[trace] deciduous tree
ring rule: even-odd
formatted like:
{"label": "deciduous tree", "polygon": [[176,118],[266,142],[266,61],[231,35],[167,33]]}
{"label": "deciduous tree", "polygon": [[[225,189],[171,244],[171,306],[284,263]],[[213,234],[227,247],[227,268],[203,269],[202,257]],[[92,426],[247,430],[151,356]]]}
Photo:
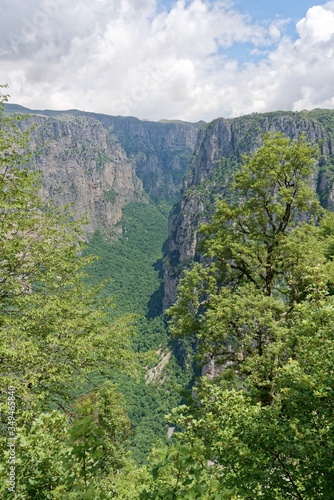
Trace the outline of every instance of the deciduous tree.
{"label": "deciduous tree", "polygon": [[329,498],[334,487],[333,465],[334,427],[331,413],[334,401],[333,371],[334,361],[334,302],[332,294],[334,281],[333,254],[334,216],[321,208],[310,185],[317,150],[304,139],[292,140],[279,134],[265,136],[260,150],[243,158],[243,164],[233,183],[230,199],[218,201],[216,211],[211,221],[203,227],[202,260],[186,273],[181,281],[176,304],[170,308],[173,335],[191,335],[197,339],[202,365],[213,358],[220,366],[220,376],[213,381],[203,380],[198,383],[193,404],[175,410],[176,423],[184,429],[183,439],[187,444],[198,438],[206,450],[205,457],[213,463],[212,472],[222,485],[231,490],[230,498],[304,499]]}
{"label": "deciduous tree", "polygon": [[[29,134],[21,131],[19,118],[5,115],[4,106],[8,96],[0,94],[0,354],[1,388],[0,408],[1,412],[1,453],[5,456],[8,434],[8,388],[15,388],[15,430],[28,436],[32,425],[38,427],[36,418],[50,426],[53,422],[58,425],[62,417],[49,418],[41,416],[41,412],[57,408],[71,414],[75,397],[81,393],[85,377],[92,373],[102,373],[113,368],[125,369],[134,367],[134,358],[129,349],[132,330],[132,318],[125,317],[112,321],[112,303],[107,300],[99,300],[99,288],[86,286],[85,269],[91,258],[81,256],[84,245],[80,228],[84,221],[74,221],[69,210],[57,208],[40,196],[40,182],[39,173],[29,171],[24,164],[30,159],[26,152]],[[2,485],[6,484],[8,468],[4,462],[1,466]],[[60,455],[66,451],[64,447],[59,450]]]}

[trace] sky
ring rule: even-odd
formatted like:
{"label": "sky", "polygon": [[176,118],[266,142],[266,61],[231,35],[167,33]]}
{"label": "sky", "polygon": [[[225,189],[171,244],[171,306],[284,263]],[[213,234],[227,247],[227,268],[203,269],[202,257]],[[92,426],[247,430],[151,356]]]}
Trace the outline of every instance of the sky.
{"label": "sky", "polygon": [[311,0],[42,0],[0,0],[0,83],[9,85],[10,101],[34,109],[77,109],[113,115],[133,116],[148,120],[177,119],[195,122],[199,120],[209,121],[219,117],[229,118],[256,112],[321,108],[334,109],[334,0],[326,2]]}

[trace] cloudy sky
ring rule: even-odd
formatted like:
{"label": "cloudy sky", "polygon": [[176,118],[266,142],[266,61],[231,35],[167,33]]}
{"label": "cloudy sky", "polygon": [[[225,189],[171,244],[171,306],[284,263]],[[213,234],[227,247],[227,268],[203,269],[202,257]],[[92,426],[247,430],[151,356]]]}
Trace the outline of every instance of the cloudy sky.
{"label": "cloudy sky", "polygon": [[217,117],[234,117],[253,112],[312,109],[316,107],[334,108],[334,0],[317,4],[315,0],[27,0],[0,0],[0,83],[8,83],[12,101],[31,108],[67,109],[72,108],[115,115],[130,115],[153,120],[165,118],[195,121],[202,119],[208,121]]}

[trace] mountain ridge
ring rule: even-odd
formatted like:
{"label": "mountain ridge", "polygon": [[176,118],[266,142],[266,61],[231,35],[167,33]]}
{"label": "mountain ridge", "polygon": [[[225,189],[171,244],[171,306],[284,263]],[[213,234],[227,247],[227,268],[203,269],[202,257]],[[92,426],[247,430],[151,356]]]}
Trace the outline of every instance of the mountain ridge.
{"label": "mountain ridge", "polygon": [[88,235],[99,229],[107,233],[121,234],[121,210],[129,201],[145,201],[149,196],[156,203],[173,203],[179,195],[183,177],[189,165],[195,146],[200,125],[183,122],[158,122],[142,121],[134,117],[119,117],[75,110],[54,111],[50,110],[32,110],[16,104],[6,104],[5,112],[23,115],[21,126],[26,131],[29,125],[35,128],[31,131],[29,149],[33,156],[29,167],[42,170],[44,194],[52,198],[57,206],[73,204],[75,216],[80,218],[86,212],[88,216],[88,225],[85,230]]}
{"label": "mountain ridge", "polygon": [[260,146],[263,133],[280,132],[294,139],[305,133],[309,141],[319,145],[321,154],[310,182],[324,207],[334,211],[334,177],[333,173],[334,157],[334,110],[315,110],[305,112],[287,112],[281,111],[265,113],[255,113],[232,119],[218,118],[201,128],[194,154],[193,162],[184,177],[181,197],[169,217],[169,233],[164,263],[164,308],[168,308],[175,300],[178,282],[183,270],[198,256],[198,236],[197,231],[200,225],[208,220],[213,211],[216,196],[225,196],[234,173],[242,161],[242,156],[253,152]]}
{"label": "mountain ridge", "polygon": [[[25,112],[36,120],[49,120],[49,124],[53,123],[53,132],[57,129],[56,125],[70,116],[73,124],[78,120],[90,120],[91,134],[95,128],[110,142],[112,150],[101,156],[102,144],[98,142],[87,157],[78,155],[78,150],[74,154],[81,165],[80,174],[78,168],[74,176],[87,186],[86,191],[98,189],[99,197],[88,202],[88,194],[84,198],[88,213],[101,215],[90,215],[89,235],[99,229],[121,235],[122,208],[130,201],[144,201],[149,198],[158,206],[161,202],[174,207],[169,217],[168,241],[166,246],[164,262],[164,308],[174,302],[179,276],[196,255],[198,242],[197,229],[212,213],[216,195],[224,196],[231,177],[240,164],[243,155],[254,151],[260,146],[262,133],[279,131],[292,138],[297,137],[304,133],[311,142],[319,144],[321,155],[311,182],[325,208],[334,209],[334,111],[319,109],[298,112],[288,111],[276,111],[265,113],[254,113],[235,118],[218,118],[209,123],[192,123],[175,120],[163,120],[156,122],[130,117],[114,116],[76,110],[53,111],[49,110],[32,110],[16,104],[6,104],[6,111],[13,113]],[[88,179],[87,172],[94,161],[102,170],[103,175],[116,176],[116,171],[128,179],[121,186],[110,182],[102,186],[97,171]],[[82,134],[82,123],[75,133],[72,129],[72,138],[77,135],[75,147],[83,147],[82,142],[88,140],[87,134]],[[122,159],[114,173],[109,173],[115,166],[108,165],[108,158],[115,155]],[[75,202],[68,193],[57,198],[57,204]],[[46,189],[46,195],[55,192],[51,184],[60,186],[52,179]],[[49,177],[48,158],[44,163],[44,179]],[[68,177],[66,183],[75,186],[75,182]],[[67,160],[61,157],[57,168],[61,171],[61,161]],[[100,183],[98,187],[93,184],[98,178]],[[35,167],[41,164],[40,158],[35,163]],[[80,216],[84,213],[81,209],[76,211]],[[54,172],[56,162],[52,162]],[[105,224],[107,218],[111,221]]]}

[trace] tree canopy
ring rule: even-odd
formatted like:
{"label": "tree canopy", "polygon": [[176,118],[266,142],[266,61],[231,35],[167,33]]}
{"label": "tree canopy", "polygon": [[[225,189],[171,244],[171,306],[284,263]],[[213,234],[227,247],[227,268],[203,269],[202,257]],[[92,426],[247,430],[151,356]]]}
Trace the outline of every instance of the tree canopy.
{"label": "tree canopy", "polygon": [[129,317],[112,318],[113,303],[107,299],[100,300],[100,287],[86,286],[86,266],[92,261],[92,257],[82,257],[84,245],[81,228],[84,221],[74,221],[69,209],[60,209],[42,198],[40,175],[27,169],[29,131],[25,133],[21,128],[22,117],[8,116],[3,111],[7,96],[0,93],[0,310],[1,424],[0,447],[3,459],[0,464],[1,496],[11,495],[8,487],[9,448],[8,401],[14,400],[11,433],[16,440],[17,464],[15,492],[18,498],[60,498],[64,492],[77,491],[81,499],[83,491],[94,488],[97,464],[108,476],[121,465],[124,452],[124,441],[131,428],[123,407],[123,401],[116,389],[102,384],[99,391],[88,394],[82,399],[89,376],[105,373],[113,368],[134,372],[135,359],[129,348],[133,327],[133,319]]}
{"label": "tree canopy", "polygon": [[334,329],[333,266],[334,216],[321,208],[310,185],[317,152],[303,137],[292,140],[280,134],[272,134],[264,137],[262,146],[255,153],[244,157],[241,169],[235,176],[229,199],[217,201],[216,211],[209,223],[202,227],[201,261],[185,273],[180,283],[177,301],[170,309],[173,335],[190,335],[197,340],[201,364],[212,363],[215,367],[215,378],[211,380],[204,378],[198,382],[193,403],[175,410],[174,421],[183,429],[182,440],[186,443],[199,443],[205,450],[204,455],[212,464],[211,470],[221,486],[222,498],[312,499],[329,497],[334,488],[334,472],[332,459],[334,440],[332,412],[333,404]]}

